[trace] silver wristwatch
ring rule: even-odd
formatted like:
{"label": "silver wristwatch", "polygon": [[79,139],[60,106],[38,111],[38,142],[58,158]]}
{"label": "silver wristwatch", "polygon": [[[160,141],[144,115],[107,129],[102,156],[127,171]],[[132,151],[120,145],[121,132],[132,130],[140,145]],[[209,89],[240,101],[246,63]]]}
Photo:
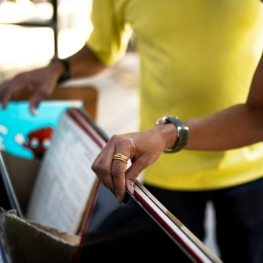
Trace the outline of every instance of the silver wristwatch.
{"label": "silver wristwatch", "polygon": [[165,149],[163,152],[166,153],[172,153],[180,151],[187,143],[188,139],[188,132],[189,130],[187,126],[186,127],[182,121],[181,121],[176,117],[168,116],[164,116],[156,122],[156,125],[162,125],[170,123],[174,124],[178,132],[178,136],[173,147]]}

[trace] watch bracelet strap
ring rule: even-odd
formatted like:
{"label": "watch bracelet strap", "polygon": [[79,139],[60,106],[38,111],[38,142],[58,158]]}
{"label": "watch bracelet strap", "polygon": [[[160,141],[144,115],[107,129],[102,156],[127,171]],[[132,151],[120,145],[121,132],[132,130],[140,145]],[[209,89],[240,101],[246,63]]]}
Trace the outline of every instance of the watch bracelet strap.
{"label": "watch bracelet strap", "polygon": [[174,144],[173,147],[165,149],[163,152],[166,153],[173,153],[178,152],[187,144],[188,136],[188,127],[186,127],[182,121],[181,121],[176,117],[172,117],[170,118],[169,119],[169,123],[173,123],[176,127],[178,134],[177,139]]}
{"label": "watch bracelet strap", "polygon": [[69,61],[67,59],[63,59],[56,58],[52,59],[50,63],[58,62],[62,64],[63,64],[64,68],[64,72],[63,73],[60,77],[57,82],[57,84],[59,84],[69,79],[70,79],[71,75],[71,67]]}
{"label": "watch bracelet strap", "polygon": [[155,123],[158,125],[160,124],[164,124],[173,123],[177,130],[177,139],[174,144],[173,147],[165,149],[163,152],[166,153],[173,153],[178,152],[183,149],[183,147],[187,144],[188,136],[188,127],[184,125],[184,123],[176,117],[170,116],[165,116]]}

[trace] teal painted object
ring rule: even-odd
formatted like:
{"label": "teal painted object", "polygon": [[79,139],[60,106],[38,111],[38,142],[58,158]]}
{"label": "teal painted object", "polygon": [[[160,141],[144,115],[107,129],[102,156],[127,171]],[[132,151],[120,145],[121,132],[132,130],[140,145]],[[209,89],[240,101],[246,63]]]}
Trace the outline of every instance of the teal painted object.
{"label": "teal painted object", "polygon": [[[5,110],[0,109],[0,148],[14,155],[30,159],[41,157],[40,150],[44,148],[47,149],[50,142],[50,137],[59,120],[61,113],[70,107],[80,107],[82,103],[75,101],[45,101],[41,103],[35,116],[30,113],[29,108],[29,102],[10,102]],[[40,143],[44,144],[41,146]]]}

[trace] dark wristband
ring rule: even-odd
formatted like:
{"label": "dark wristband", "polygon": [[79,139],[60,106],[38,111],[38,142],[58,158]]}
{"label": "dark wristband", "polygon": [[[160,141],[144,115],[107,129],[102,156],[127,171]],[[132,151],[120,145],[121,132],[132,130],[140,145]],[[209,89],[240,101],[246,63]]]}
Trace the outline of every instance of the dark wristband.
{"label": "dark wristband", "polygon": [[60,77],[57,82],[57,84],[59,84],[69,79],[70,79],[71,75],[71,69],[69,61],[66,59],[60,59],[56,58],[52,60],[51,63],[57,62],[61,63],[64,67],[64,71],[62,75]]}

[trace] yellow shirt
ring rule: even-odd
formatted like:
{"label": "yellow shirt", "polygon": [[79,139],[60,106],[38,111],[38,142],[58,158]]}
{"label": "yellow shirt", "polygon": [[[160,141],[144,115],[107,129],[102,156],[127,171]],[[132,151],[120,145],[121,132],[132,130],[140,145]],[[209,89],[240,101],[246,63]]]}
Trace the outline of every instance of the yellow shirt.
{"label": "yellow shirt", "polygon": [[[140,104],[141,130],[152,128],[155,121],[164,115],[170,115],[177,116],[182,120],[207,116],[234,104],[245,102],[253,74],[262,52],[263,42],[263,4],[258,0],[125,0],[93,0],[93,21],[94,29],[87,43],[104,64],[113,64],[123,57],[131,32],[134,32],[137,50],[140,56]],[[212,152],[183,150],[175,154],[162,154],[158,161],[144,171],[143,178],[145,182],[168,189],[197,190],[216,189],[235,185],[253,180],[263,175],[263,144],[259,143],[248,147],[227,151]],[[232,131],[226,130],[225,136],[231,141]]]}

